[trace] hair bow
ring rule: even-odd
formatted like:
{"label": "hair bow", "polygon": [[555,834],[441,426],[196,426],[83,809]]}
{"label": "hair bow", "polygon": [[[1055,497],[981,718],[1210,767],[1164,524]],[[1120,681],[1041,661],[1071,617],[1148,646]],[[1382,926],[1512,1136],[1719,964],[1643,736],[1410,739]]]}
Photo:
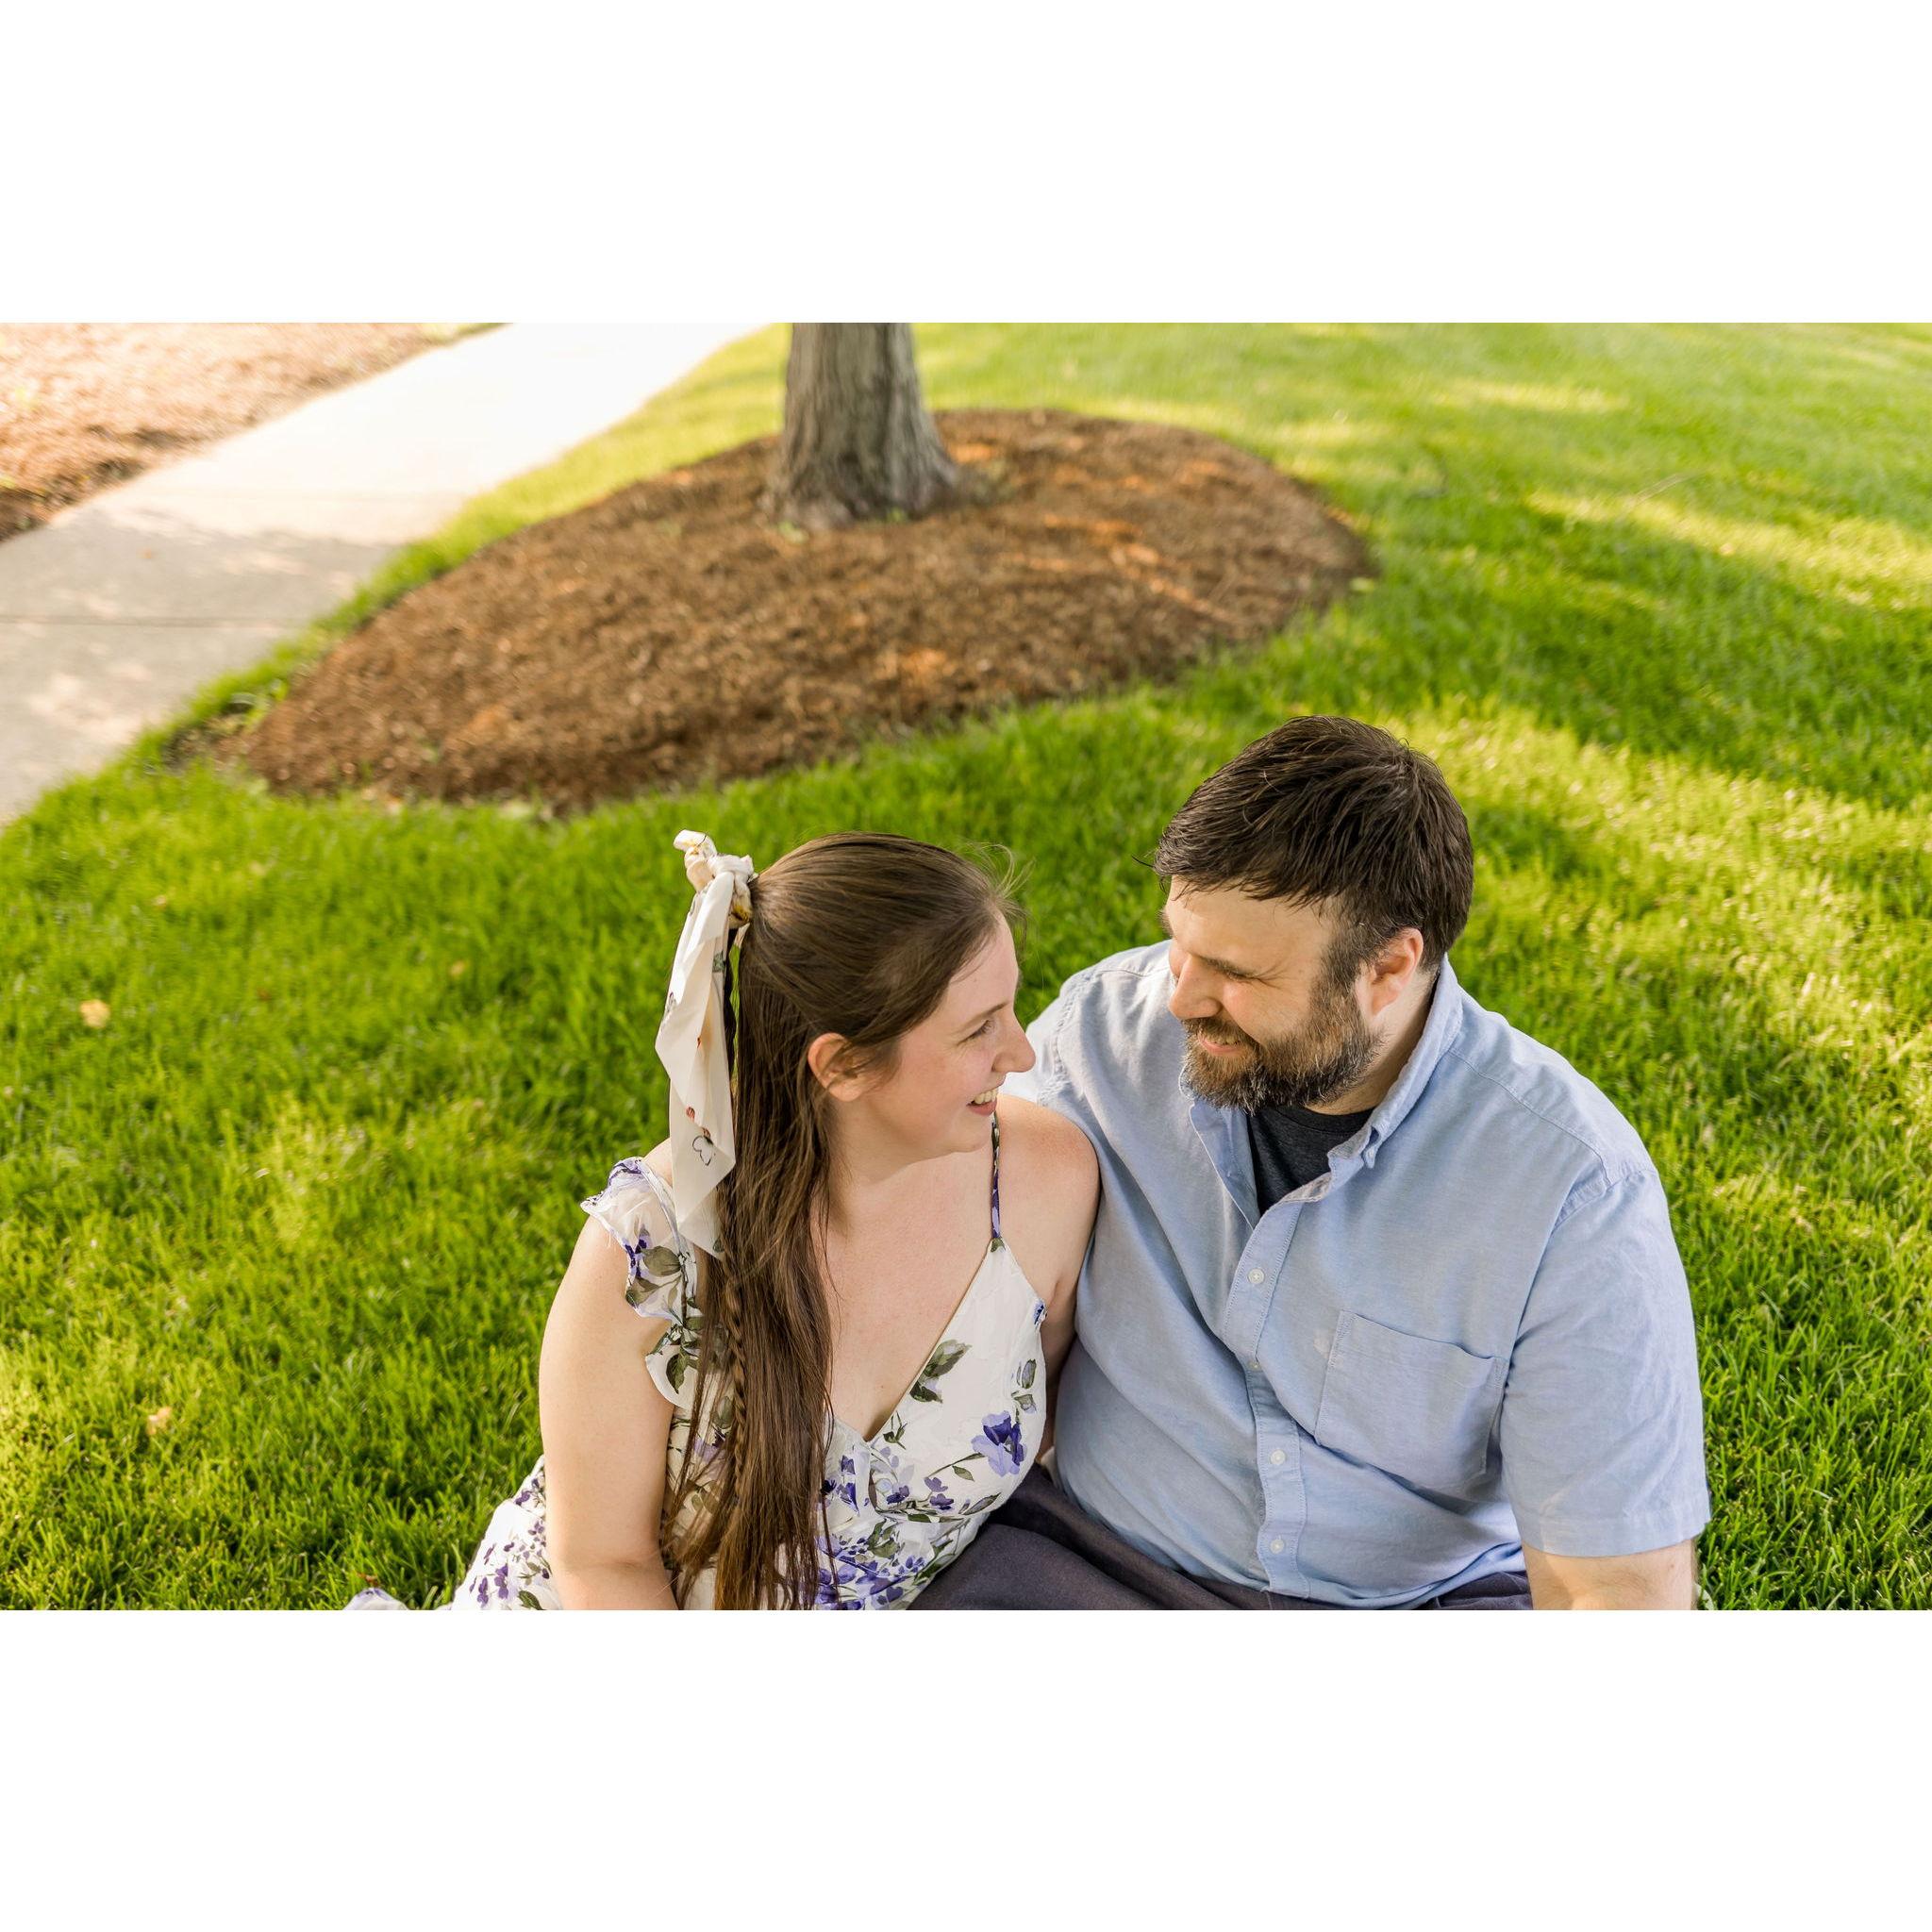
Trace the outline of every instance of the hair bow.
{"label": "hair bow", "polygon": [[749,857],[720,855],[708,835],[685,830],[675,838],[694,893],[675,957],[664,1013],[657,1037],[657,1051],[669,1077],[674,1203],[684,1237],[714,1256],[720,1252],[715,1191],[735,1163],[735,1142],[724,1038],[724,1000],[727,957],[733,934],[750,920],[753,867]]}

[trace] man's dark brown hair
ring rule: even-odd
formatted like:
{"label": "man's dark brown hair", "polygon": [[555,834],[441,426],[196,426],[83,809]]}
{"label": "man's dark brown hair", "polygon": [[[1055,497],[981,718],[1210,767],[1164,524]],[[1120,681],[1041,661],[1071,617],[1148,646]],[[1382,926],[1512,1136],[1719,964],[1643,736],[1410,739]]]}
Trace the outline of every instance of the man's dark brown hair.
{"label": "man's dark brown hair", "polygon": [[1307,715],[1291,720],[1253,742],[1202,784],[1171,821],[1155,854],[1154,870],[1183,891],[1219,888],[1300,904],[1332,901],[1342,928],[1327,961],[1336,979],[1347,979],[1401,929],[1413,926],[1424,936],[1424,969],[1433,972],[1463,931],[1473,894],[1473,850],[1466,818],[1437,766],[1386,732],[1350,718]]}

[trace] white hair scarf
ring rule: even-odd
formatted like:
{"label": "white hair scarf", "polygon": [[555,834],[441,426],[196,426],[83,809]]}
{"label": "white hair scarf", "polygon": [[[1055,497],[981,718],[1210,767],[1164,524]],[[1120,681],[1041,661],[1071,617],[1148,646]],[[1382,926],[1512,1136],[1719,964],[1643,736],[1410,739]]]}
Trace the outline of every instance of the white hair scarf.
{"label": "white hair scarf", "polygon": [[735,1140],[724,1032],[724,999],[728,951],[736,934],[751,918],[750,882],[755,873],[749,857],[720,855],[709,836],[683,830],[674,842],[685,856],[686,874],[695,892],[676,950],[656,1049],[668,1075],[674,1204],[684,1237],[715,1257],[720,1254],[716,1190],[735,1164]]}

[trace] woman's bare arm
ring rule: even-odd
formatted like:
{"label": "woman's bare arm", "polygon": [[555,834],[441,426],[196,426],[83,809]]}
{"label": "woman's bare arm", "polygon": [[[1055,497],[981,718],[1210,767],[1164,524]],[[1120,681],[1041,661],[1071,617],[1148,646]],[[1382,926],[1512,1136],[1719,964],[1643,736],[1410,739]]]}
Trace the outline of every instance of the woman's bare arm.
{"label": "woman's bare arm", "polygon": [[665,1488],[668,1437],[674,1411],[649,1375],[645,1357],[663,1331],[663,1322],[642,1320],[625,1302],[629,1264],[622,1247],[596,1220],[587,1220],[555,1299],[543,1339],[540,1374],[540,1399],[548,1498],[548,1562],[558,1595],[567,1608],[676,1608],[658,1548],[658,1526]]}
{"label": "woman's bare arm", "polygon": [[1074,1340],[1076,1291],[1096,1216],[1099,1186],[1098,1166],[1091,1145],[1076,1124],[1032,1103],[1015,1100],[1004,1104],[1018,1130],[1014,1160],[1003,1165],[1012,1174],[1013,1211],[1006,1216],[1017,1258],[1045,1303],[1042,1340],[1047,1383],[1047,1418],[1041,1451],[1052,1441],[1054,1407],[1059,1371]]}

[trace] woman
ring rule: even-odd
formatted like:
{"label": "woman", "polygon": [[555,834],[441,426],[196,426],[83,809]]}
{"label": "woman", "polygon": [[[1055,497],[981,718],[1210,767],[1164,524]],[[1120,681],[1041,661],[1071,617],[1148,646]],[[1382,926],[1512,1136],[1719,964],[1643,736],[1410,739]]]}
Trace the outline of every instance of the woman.
{"label": "woman", "polygon": [[998,1090],[1035,1058],[1015,1015],[1017,908],[1003,887],[959,856],[904,838],[855,833],[810,841],[759,874],[689,832],[678,839],[696,895],[675,958],[658,1049],[671,1078],[672,1137],[644,1158],[621,1160],[595,1197],[545,1328],[539,1382],[544,1454],[516,1496],[499,1507],[451,1607],[880,1607],[908,1606],[1018,1484],[1044,1444],[1051,1386],[1073,1334],[1074,1295],[1098,1198],[1095,1156],[1076,1126]]}

